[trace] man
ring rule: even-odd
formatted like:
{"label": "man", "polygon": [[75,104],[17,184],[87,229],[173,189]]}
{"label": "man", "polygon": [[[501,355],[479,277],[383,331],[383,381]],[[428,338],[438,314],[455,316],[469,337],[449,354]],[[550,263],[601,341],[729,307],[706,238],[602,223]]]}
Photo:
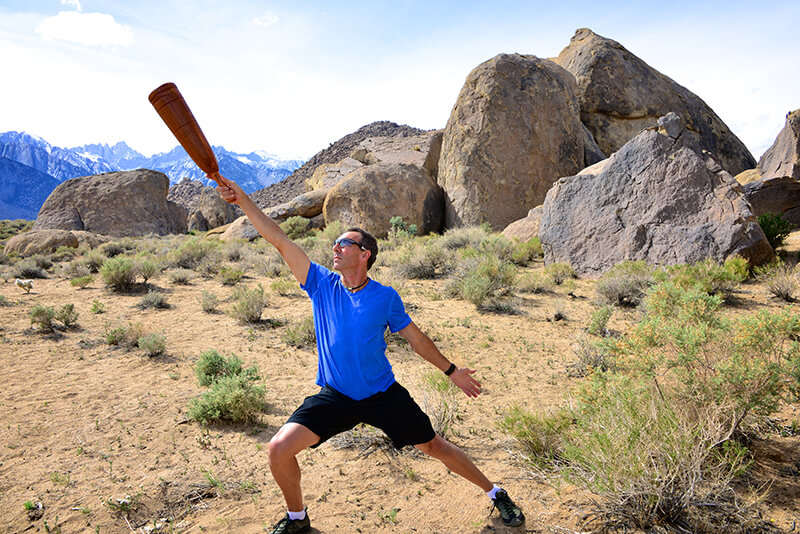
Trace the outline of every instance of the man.
{"label": "man", "polygon": [[490,482],[461,449],[445,440],[434,432],[429,419],[395,378],[385,353],[384,333],[386,328],[403,336],[420,356],[441,370],[470,398],[480,394],[480,384],[471,376],[475,371],[466,367],[458,368],[448,360],[408,316],[397,292],[370,279],[367,273],[378,253],[377,242],[371,234],[358,228],[349,228],[333,244],[333,267],[340,275],[311,262],[305,252],[295,243],[233,182],[223,179],[217,189],[227,202],[239,205],[260,234],[279,251],[296,279],[312,299],[319,360],[317,382],[322,388],[318,394],[308,397],[272,438],[269,445],[270,470],[284,497],[289,512],[274,527],[272,534],[290,534],[309,531],[310,523],[303,500],[300,469],[295,456],[306,448],[319,446],[322,442],[363,422],[382,429],[398,449],[408,444],[443,462],[447,468],[483,489],[500,512],[504,525],[517,526],[524,522],[524,516],[505,491]]}

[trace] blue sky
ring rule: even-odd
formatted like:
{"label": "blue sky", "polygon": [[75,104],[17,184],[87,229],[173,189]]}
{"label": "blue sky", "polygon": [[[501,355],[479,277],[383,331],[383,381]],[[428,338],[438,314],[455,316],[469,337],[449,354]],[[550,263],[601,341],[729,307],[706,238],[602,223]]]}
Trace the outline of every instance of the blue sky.
{"label": "blue sky", "polygon": [[424,128],[443,128],[467,74],[480,63],[502,52],[552,57],[566,47],[576,28],[585,27],[616,41],[705,100],[758,158],[784,125],[786,113],[800,107],[800,69],[798,64],[800,1],[724,2],[601,2],[480,1],[374,1],[136,0],[0,0],[0,131],[24,130],[62,147],[123,141],[147,155],[172,149],[176,143],[146,100],[150,91],[165,81],[177,83],[211,142],[238,152],[264,150],[286,157],[306,158],[365,124],[381,119]]}

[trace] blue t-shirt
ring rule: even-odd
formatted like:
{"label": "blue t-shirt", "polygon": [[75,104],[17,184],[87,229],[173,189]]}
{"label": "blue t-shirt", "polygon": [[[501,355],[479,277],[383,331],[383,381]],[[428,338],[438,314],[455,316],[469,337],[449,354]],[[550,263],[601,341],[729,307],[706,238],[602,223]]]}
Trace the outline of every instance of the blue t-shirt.
{"label": "blue t-shirt", "polygon": [[412,323],[396,290],[370,279],[364,288],[354,293],[347,290],[341,282],[340,275],[312,262],[309,268],[306,283],[300,287],[308,293],[312,301],[319,359],[316,383],[321,386],[328,385],[355,400],[361,400],[389,388],[395,381],[391,366],[385,354],[386,346],[384,336],[387,326],[393,334]]}

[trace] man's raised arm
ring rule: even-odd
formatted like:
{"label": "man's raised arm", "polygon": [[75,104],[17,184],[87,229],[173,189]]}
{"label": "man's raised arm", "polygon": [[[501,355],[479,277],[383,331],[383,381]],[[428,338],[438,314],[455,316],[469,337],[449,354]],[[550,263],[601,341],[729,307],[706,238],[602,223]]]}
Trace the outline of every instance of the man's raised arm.
{"label": "man's raised arm", "polygon": [[216,188],[226,202],[237,204],[244,212],[260,235],[275,247],[287,263],[294,276],[300,284],[305,284],[310,264],[310,260],[304,250],[291,240],[283,231],[278,224],[265,214],[235,182],[223,177],[223,184]]}

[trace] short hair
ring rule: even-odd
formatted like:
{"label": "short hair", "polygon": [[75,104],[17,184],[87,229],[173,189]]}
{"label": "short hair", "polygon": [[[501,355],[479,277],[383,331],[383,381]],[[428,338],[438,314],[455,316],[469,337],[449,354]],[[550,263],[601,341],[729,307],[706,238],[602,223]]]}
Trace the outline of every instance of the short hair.
{"label": "short hair", "polygon": [[378,253],[377,239],[370,233],[358,227],[351,227],[346,230],[346,232],[357,232],[362,236],[361,241],[361,246],[370,252],[367,264],[367,269],[369,270],[376,260]]}

